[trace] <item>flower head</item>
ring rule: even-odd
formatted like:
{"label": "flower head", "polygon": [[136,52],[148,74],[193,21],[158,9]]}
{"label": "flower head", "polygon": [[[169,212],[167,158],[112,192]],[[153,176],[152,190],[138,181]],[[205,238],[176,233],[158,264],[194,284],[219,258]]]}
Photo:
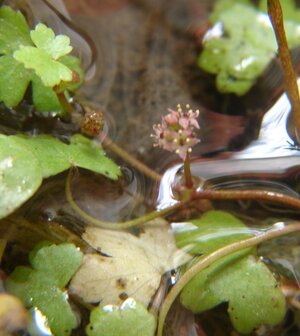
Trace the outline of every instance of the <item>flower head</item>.
{"label": "flower head", "polygon": [[200,141],[196,136],[194,132],[194,128],[200,129],[197,119],[199,115],[199,110],[193,111],[188,104],[184,111],[178,103],[177,110],[169,109],[169,114],[163,117],[160,124],[155,124],[153,127],[155,134],[150,135],[155,139],[156,143],[154,145],[175,153],[179,155],[184,161],[188,153],[190,153],[194,145],[200,142]]}

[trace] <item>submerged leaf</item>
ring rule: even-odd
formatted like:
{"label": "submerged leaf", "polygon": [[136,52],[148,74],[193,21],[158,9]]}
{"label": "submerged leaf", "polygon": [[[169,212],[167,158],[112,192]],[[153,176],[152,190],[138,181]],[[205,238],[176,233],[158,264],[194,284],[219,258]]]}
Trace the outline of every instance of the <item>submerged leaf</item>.
{"label": "submerged leaf", "polygon": [[159,286],[161,277],[165,272],[170,270],[187,261],[188,256],[176,248],[173,234],[168,225],[164,220],[160,219],[147,223],[143,228],[143,232],[137,237],[127,232],[115,231],[91,227],[88,227],[83,237],[89,244],[108,256],[96,254],[89,254],[85,255],[82,265],[73,278],[70,287],[71,292],[79,296],[86,302],[101,302],[101,305],[112,304],[120,305],[127,297],[132,297],[147,307],[152,298]]}
{"label": "submerged leaf", "polygon": [[[183,289],[180,298],[183,305],[196,313],[200,313],[210,309],[224,302],[228,302],[228,312],[234,327],[241,333],[248,333],[263,324],[276,325],[282,321],[286,310],[285,299],[273,275],[267,267],[261,262],[259,258],[253,255],[254,249],[246,249],[223,258],[195,276]],[[209,211],[200,220],[192,221],[195,226],[189,231],[178,234],[178,241],[180,246],[192,246],[192,253],[206,255],[221,247],[249,236],[249,231],[242,222],[226,212],[218,211]]]}
{"label": "submerged leaf", "polygon": [[[224,0],[217,3],[211,18],[215,24],[214,28],[204,37],[204,47],[202,52],[199,57],[198,62],[199,67],[212,74],[216,75],[216,85],[219,91],[225,93],[234,93],[238,95],[243,95],[250,89],[272,58],[277,50],[277,46],[273,30],[267,14],[259,10],[246,1],[240,1]],[[290,49],[299,45],[300,25],[292,21],[285,21],[285,27]]]}
{"label": "submerged leaf", "polygon": [[64,288],[80,265],[82,260],[82,254],[73,244],[63,244],[59,245],[49,245],[37,248],[31,253],[30,260],[32,268],[20,266],[15,269],[6,282],[6,288],[8,292],[13,294],[20,298],[28,308],[34,307],[41,311],[47,318],[47,324],[55,335],[59,336],[66,335],[70,335],[72,329],[77,326],[77,319],[68,302],[68,296]]}
{"label": "submerged leaf", "polygon": [[103,307],[98,307],[93,310],[90,317],[90,323],[87,327],[86,331],[88,336],[141,336],[139,335],[148,336],[154,336],[156,325],[154,316],[147,311],[144,306],[132,299],[127,299],[120,307],[111,305]]}

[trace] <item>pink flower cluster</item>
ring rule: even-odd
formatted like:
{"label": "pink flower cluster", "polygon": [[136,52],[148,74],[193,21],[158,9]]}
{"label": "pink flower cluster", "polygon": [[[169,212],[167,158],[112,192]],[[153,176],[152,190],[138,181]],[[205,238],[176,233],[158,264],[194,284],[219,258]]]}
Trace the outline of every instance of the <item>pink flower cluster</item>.
{"label": "pink flower cluster", "polygon": [[193,111],[188,104],[184,111],[178,103],[177,107],[177,111],[171,109],[167,109],[171,112],[164,117],[163,116],[161,124],[155,124],[153,127],[155,134],[150,135],[155,139],[156,143],[154,145],[175,153],[179,155],[185,161],[188,152],[189,153],[193,150],[190,148],[200,142],[200,141],[196,136],[194,132],[194,128],[200,129],[197,119],[199,115],[199,110]]}

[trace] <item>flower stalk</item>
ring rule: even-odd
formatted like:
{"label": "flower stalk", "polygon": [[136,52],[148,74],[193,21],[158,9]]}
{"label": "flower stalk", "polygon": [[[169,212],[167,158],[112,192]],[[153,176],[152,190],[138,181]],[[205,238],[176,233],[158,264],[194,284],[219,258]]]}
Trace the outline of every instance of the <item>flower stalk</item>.
{"label": "flower stalk", "polygon": [[151,134],[155,141],[154,146],[159,147],[168,151],[176,153],[184,162],[184,172],[185,186],[188,190],[193,188],[193,181],[190,166],[190,155],[193,146],[194,146],[201,141],[196,137],[195,130],[200,128],[197,119],[199,116],[199,110],[194,111],[191,109],[189,103],[184,110],[179,103],[176,110],[169,109],[169,114],[163,117],[162,118],[161,123],[153,125],[154,134]]}

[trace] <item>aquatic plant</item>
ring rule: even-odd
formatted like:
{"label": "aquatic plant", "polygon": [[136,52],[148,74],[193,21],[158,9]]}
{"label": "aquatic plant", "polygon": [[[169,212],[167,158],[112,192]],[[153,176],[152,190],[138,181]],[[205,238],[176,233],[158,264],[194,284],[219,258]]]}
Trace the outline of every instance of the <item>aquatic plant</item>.
{"label": "aquatic plant", "polygon": [[198,122],[199,110],[193,111],[187,103],[186,109],[182,109],[181,105],[177,104],[177,111],[169,109],[170,113],[163,117],[161,123],[153,125],[154,134],[151,135],[155,141],[154,146],[159,147],[168,151],[175,152],[184,162],[184,168],[185,186],[188,188],[193,188],[193,183],[190,168],[190,155],[193,146],[194,146],[201,141],[197,138],[194,130],[200,128]]}
{"label": "aquatic plant", "polygon": [[[197,136],[199,111],[193,111],[188,104],[183,108],[178,104],[177,110],[169,109],[169,113],[161,119],[161,123],[153,126],[155,146],[178,155],[183,162],[184,175],[181,187],[187,193],[175,200],[176,204],[159,210],[154,209],[136,218],[115,223],[95,218],[79,207],[73,196],[71,184],[74,170],[70,170],[66,180],[66,197],[72,210],[71,224],[87,248],[80,251],[74,244],[66,243],[61,244],[45,243],[38,244],[29,255],[30,266],[17,266],[4,283],[6,290],[20,298],[28,310],[27,314],[30,321],[39,316],[44,320],[49,333],[57,335],[69,335],[81,322],[81,328],[89,335],[133,336],[143,334],[154,335],[158,319],[158,335],[162,335],[166,316],[177,295],[185,307],[198,314],[211,309],[222,302],[228,304],[228,313],[235,329],[242,333],[247,333],[264,324],[277,325],[283,320],[286,309],[286,301],[280,286],[280,282],[258,256],[257,245],[271,239],[300,231],[299,223],[277,224],[268,229],[250,229],[243,221],[226,211],[200,211],[180,223],[173,223],[178,212],[204,200],[254,200],[277,204],[287,208],[300,209],[300,199],[269,190],[215,190],[207,186],[200,190],[195,187],[191,169],[191,151],[200,141]],[[49,135],[30,136],[22,134],[0,136],[0,190],[4,196],[0,202],[0,217],[6,217],[14,212],[40,187],[42,180],[74,167],[85,168],[113,180],[120,176],[122,170],[105,155],[99,142],[137,169],[156,182],[160,180],[160,175],[115,144],[108,136],[102,134],[105,116],[101,111],[83,105],[84,118],[78,121],[78,127],[88,138],[80,134],[69,135],[69,144]],[[56,96],[60,105],[55,117],[71,113],[72,106],[67,99],[71,81],[70,72],[64,68],[62,60],[71,49],[67,38],[54,36],[52,31],[41,23],[29,33],[20,14],[5,8],[3,12],[3,25],[11,25],[16,19],[17,35],[24,31],[25,44],[21,45],[19,36],[13,53],[6,53],[23,71],[27,70],[33,87],[37,79]],[[161,302],[154,297],[166,272],[176,271],[170,291]],[[85,311],[86,317],[90,312],[90,320],[80,321],[74,302]],[[48,72],[50,61],[54,63],[54,80]],[[79,216],[83,224],[77,232],[75,215]],[[29,333],[36,333],[31,324],[27,326]],[[6,243],[1,241],[1,255]],[[8,101],[3,97],[2,102],[8,106]],[[45,61],[49,66],[39,66]],[[182,230],[176,230],[177,224]]]}

